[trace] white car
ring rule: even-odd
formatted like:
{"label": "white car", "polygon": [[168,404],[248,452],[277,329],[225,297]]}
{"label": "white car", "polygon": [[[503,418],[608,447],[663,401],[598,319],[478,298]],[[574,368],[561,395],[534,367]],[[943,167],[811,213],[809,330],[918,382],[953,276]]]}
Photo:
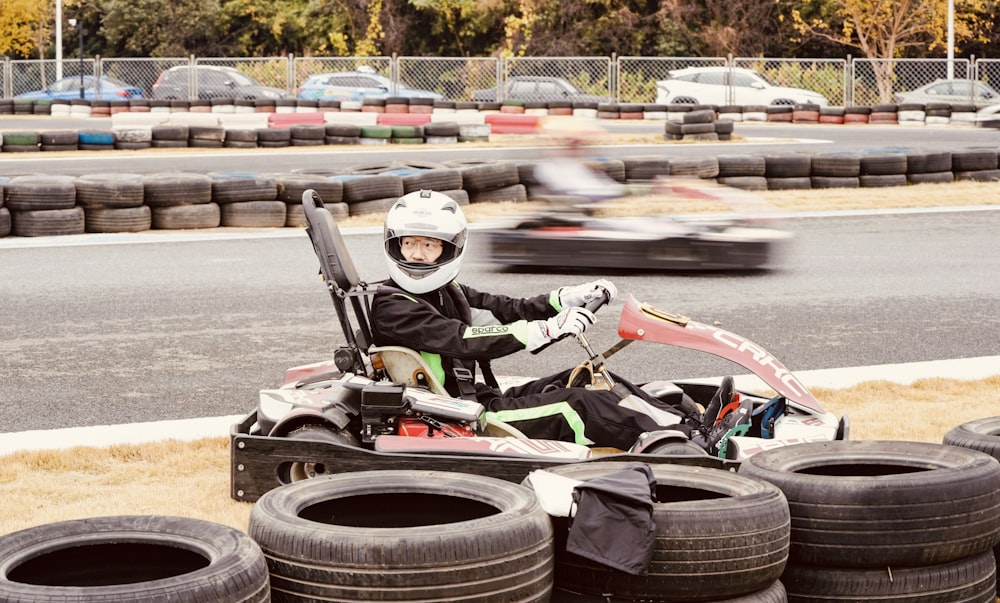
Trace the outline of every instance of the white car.
{"label": "white car", "polygon": [[713,67],[697,67],[670,71],[668,79],[657,81],[657,104],[667,104],[760,105],[786,105],[812,103],[822,106],[828,105],[828,101],[823,95],[809,90],[776,86],[756,71],[743,68]]}

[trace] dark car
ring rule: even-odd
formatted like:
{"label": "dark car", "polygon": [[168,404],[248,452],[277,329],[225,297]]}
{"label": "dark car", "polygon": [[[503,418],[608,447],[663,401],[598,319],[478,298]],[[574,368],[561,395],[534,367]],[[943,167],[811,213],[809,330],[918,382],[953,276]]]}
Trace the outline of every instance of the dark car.
{"label": "dark car", "polygon": [[489,102],[506,100],[510,99],[528,101],[554,101],[558,100],[592,102],[604,103],[609,101],[609,97],[590,94],[584,92],[564,78],[541,76],[516,76],[505,79],[502,90],[498,87],[489,89],[473,91],[472,100]]}
{"label": "dark car", "polygon": [[[221,98],[250,99],[286,98],[287,94],[284,90],[267,86],[231,67],[199,65],[195,67],[197,79],[195,84],[197,92],[196,98],[202,99]],[[152,98],[184,100],[194,98],[190,89],[191,66],[177,66],[162,72],[152,87]]]}

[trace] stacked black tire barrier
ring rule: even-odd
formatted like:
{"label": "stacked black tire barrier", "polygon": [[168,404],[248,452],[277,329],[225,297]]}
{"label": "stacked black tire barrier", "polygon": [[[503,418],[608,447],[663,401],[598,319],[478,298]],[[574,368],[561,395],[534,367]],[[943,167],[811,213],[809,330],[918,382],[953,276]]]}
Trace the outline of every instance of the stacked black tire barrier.
{"label": "stacked black tire barrier", "polygon": [[140,601],[154,603],[177,601],[201,601],[217,603],[265,603],[271,600],[267,563],[260,548],[247,534],[213,522],[181,517],[136,515],[99,517],[46,524],[0,536],[0,601],[74,601],[80,603],[115,601]]}
{"label": "stacked black tire barrier", "polygon": [[[607,597],[618,600],[675,602],[728,601],[770,593],[765,600],[785,600],[771,598],[781,587],[776,585],[788,559],[790,519],[788,505],[782,493],[772,484],[718,469],[651,464],[657,484],[653,514],[657,532],[653,557],[647,575],[634,575],[600,565],[566,551],[568,524],[565,518],[553,518],[555,538],[555,586],[559,590],[592,597]],[[549,469],[553,473],[583,481],[620,470],[627,465],[610,461],[567,465]]]}
{"label": "stacked black tire barrier", "polygon": [[[0,202],[0,236],[45,236],[91,232],[137,232],[143,230],[148,217],[151,229],[213,228],[218,226],[264,228],[303,226],[300,203],[294,192],[281,194],[277,180],[282,174],[200,174],[187,171],[136,175],[94,174],[99,178],[33,174],[2,177],[8,185]],[[979,147],[950,151],[898,148],[874,149],[868,152],[732,154],[701,158],[668,155],[649,155],[590,161],[586,165],[623,184],[646,185],[661,177],[678,176],[710,180],[749,191],[903,186],[913,184],[961,181],[1000,182],[1000,148]],[[494,202],[521,202],[545,197],[529,161],[452,161],[441,163],[420,161],[311,172],[297,171],[284,175],[293,186],[292,173],[311,176],[310,187],[319,190],[337,216],[383,213],[398,196],[423,188],[438,190],[462,204]],[[219,143],[220,130],[182,125],[166,125],[151,129],[149,143],[153,147],[187,146],[190,136],[211,136]],[[290,129],[275,128],[245,131],[248,136],[268,134],[256,144],[290,144]],[[46,138],[31,132],[39,144],[72,145],[70,132]],[[324,138],[332,131],[345,136],[361,130],[324,126]],[[143,199],[139,204],[137,178],[142,179]],[[106,136],[110,133],[93,131],[91,136]],[[120,199],[124,186],[132,191]],[[105,201],[97,198],[107,193],[112,197]],[[290,187],[301,195],[301,187]],[[77,182],[83,190],[78,197]]]}
{"label": "stacked black tire barrier", "polygon": [[[1000,416],[972,420],[957,426],[949,430],[943,438],[943,443],[947,445],[956,446],[978,451],[987,454],[1000,461]],[[1000,543],[993,550],[997,565],[997,572],[1000,576]],[[1000,595],[1000,579],[998,579],[998,595]]]}
{"label": "stacked black tire barrier", "polygon": [[377,601],[540,602],[549,600],[553,584],[553,526],[532,491],[524,486],[492,478],[452,472],[387,470],[347,473],[297,482],[271,490],[257,501],[250,515],[248,532],[267,558],[273,599],[278,600]]}
{"label": "stacked black tire barrier", "polygon": [[791,602],[901,601],[927,603],[959,601],[994,603],[996,594],[996,563],[991,550],[1000,542],[1000,462],[983,453],[951,446],[914,442],[878,441],[835,442],[800,444],[752,456],[741,464],[739,474],[775,484],[787,497],[791,515],[790,559],[781,578]]}

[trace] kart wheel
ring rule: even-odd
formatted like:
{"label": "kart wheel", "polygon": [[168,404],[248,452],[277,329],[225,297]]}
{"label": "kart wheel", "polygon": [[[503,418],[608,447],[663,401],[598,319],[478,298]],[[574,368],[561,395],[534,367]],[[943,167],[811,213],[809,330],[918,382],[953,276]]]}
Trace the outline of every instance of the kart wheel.
{"label": "kart wheel", "polygon": [[114,601],[140,601],[154,603],[173,601],[210,601],[218,603],[263,603],[270,600],[267,565],[259,546],[246,534],[233,528],[197,519],[162,516],[107,516],[61,522],[34,527],[8,534],[0,539],[0,601],[73,601],[79,603]]}
{"label": "kart wheel", "polygon": [[374,601],[548,602],[553,582],[552,524],[532,491],[518,484],[476,475],[438,471],[388,470],[344,473],[275,488],[265,494],[254,504],[247,530],[267,556],[274,600]]}
{"label": "kart wheel", "polygon": [[822,566],[881,568],[943,564],[989,551],[1000,536],[1000,465],[987,455],[958,447],[906,441],[836,441],[799,444],[760,452],[743,461],[738,473],[777,485],[787,497],[792,516],[790,562]]}
{"label": "kart wheel", "polygon": [[[320,441],[357,447],[361,444],[351,433],[342,430],[338,431],[320,425],[306,425],[290,432],[286,437],[290,439]],[[294,462],[289,464],[287,474],[282,476],[284,483],[294,483],[327,475],[327,468],[323,462]]]}
{"label": "kart wheel", "polygon": [[[657,482],[653,516],[656,527],[655,548],[647,575],[631,575],[565,552],[569,526],[566,518],[553,517],[556,548],[556,587],[592,596],[606,596],[612,599],[670,601],[719,601],[765,590],[779,579],[788,557],[790,515],[786,499],[774,485],[719,469],[665,464],[650,464]],[[629,464],[618,462],[588,462],[549,468],[552,473],[579,480],[591,479],[621,470]]]}

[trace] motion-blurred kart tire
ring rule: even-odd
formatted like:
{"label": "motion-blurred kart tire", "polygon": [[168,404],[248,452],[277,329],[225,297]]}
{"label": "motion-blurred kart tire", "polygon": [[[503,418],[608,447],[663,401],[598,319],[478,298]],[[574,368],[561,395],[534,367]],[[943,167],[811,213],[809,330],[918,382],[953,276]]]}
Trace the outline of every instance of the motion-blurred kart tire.
{"label": "motion-blurred kart tire", "polygon": [[[653,516],[656,527],[655,548],[647,575],[634,575],[607,567],[565,551],[569,528],[566,518],[553,517],[556,548],[556,586],[589,595],[604,595],[624,599],[686,602],[713,601],[750,594],[766,589],[780,578],[788,557],[790,520],[788,504],[779,489],[771,484],[723,470],[679,465],[651,464],[657,485]],[[548,468],[549,472],[574,479],[586,481],[624,469],[629,463],[591,462]]]}
{"label": "motion-blurred kart tire", "polygon": [[75,179],[76,204],[85,208],[133,208],[144,205],[145,195],[145,188],[142,176],[138,174],[118,173],[99,173],[79,176]]}
{"label": "motion-blurred kart tire", "polygon": [[743,475],[773,483],[785,493],[792,515],[790,563],[835,567],[857,567],[878,568],[942,564],[989,551],[1000,539],[1000,464],[986,454],[953,446],[903,441],[839,441],[802,444],[764,451],[743,461],[738,472]]}
{"label": "motion-blurred kart tire", "polygon": [[478,602],[549,601],[553,580],[553,539],[551,522],[532,491],[520,485],[477,475],[436,471],[389,470],[343,473],[296,482],[268,491],[253,505],[247,531],[263,550],[270,570],[272,593],[276,600],[373,601],[377,600]]}
{"label": "motion-blurred kart tire", "polygon": [[152,207],[152,229],[172,230],[210,228],[215,228],[221,225],[221,211],[219,205],[215,203],[207,203],[195,205],[182,205],[158,207]]}
{"label": "motion-blurred kart tire", "polygon": [[867,569],[859,568],[818,567],[789,563],[780,581],[785,585],[789,603],[862,603],[866,602],[919,603],[994,603],[996,599],[996,564],[991,551],[974,556],[963,558],[945,564],[910,567],[893,566]]}
{"label": "motion-blurred kart tire", "polygon": [[137,207],[113,208],[94,207],[84,209],[85,215],[85,232],[98,233],[139,232],[150,230],[152,226],[152,211],[147,205]]}
{"label": "motion-blurred kart tire", "polygon": [[281,228],[285,226],[287,207],[284,201],[247,201],[245,202],[227,203],[221,205],[221,216],[220,225],[228,227],[263,228]]}
{"label": "motion-blurred kart tire", "polygon": [[11,233],[15,236],[31,237],[36,236],[53,236],[77,234],[85,233],[85,216],[83,207],[75,207],[70,209],[61,209],[22,211],[15,211],[11,213],[11,220],[12,224]]}
{"label": "motion-blurred kart tire", "polygon": [[0,536],[0,600],[25,602],[58,601],[84,603],[115,601],[141,601],[145,603],[165,603],[177,601],[211,601],[217,603],[263,603],[270,600],[269,581],[266,562],[259,547],[248,535],[233,528],[197,519],[162,516],[108,516],[51,523]]}
{"label": "motion-blurred kart tire", "polygon": [[[212,202],[212,180],[208,175],[185,172],[163,172],[143,176],[143,181],[145,193],[145,204],[153,208],[174,206],[206,204]],[[154,211],[154,229],[156,217]]]}
{"label": "motion-blurred kart tire", "polygon": [[4,205],[12,211],[24,211],[70,209],[76,206],[76,196],[75,179],[69,176],[49,175],[28,175],[14,177],[4,184]]}

